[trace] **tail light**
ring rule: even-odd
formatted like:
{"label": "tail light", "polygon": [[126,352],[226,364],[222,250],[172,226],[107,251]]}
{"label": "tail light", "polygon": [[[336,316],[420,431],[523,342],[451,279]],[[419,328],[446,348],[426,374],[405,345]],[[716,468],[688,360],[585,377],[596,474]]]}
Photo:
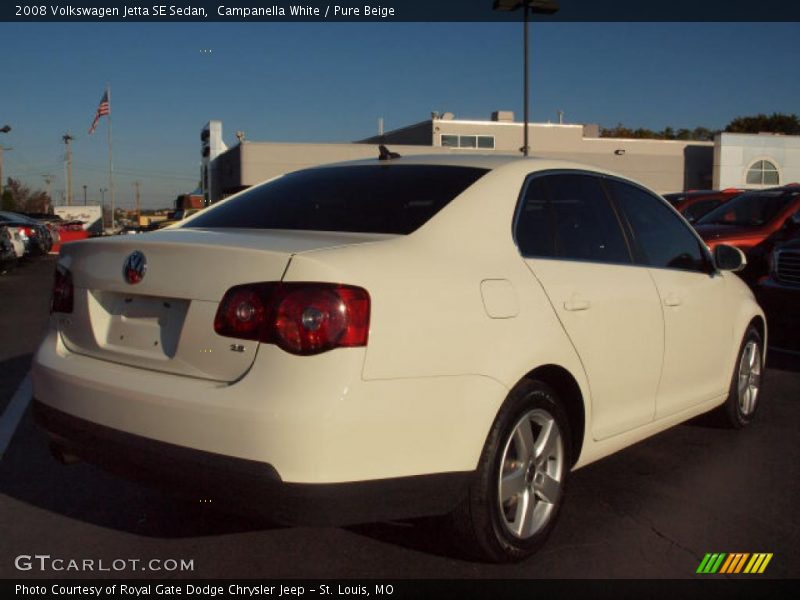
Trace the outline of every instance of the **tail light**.
{"label": "tail light", "polygon": [[51,313],[72,313],[73,309],[74,289],[70,271],[61,265],[56,266],[54,284],[51,305]]}
{"label": "tail light", "polygon": [[367,291],[362,288],[344,285],[316,283],[259,283],[233,287],[226,292],[216,314],[214,328],[219,335],[274,344],[288,352],[301,355],[317,354],[338,347],[366,346],[369,327],[370,299]]}

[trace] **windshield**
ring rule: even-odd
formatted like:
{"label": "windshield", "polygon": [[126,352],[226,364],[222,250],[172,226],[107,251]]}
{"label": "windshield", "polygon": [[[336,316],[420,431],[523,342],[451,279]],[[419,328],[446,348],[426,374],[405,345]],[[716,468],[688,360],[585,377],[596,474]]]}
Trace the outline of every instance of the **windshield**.
{"label": "windshield", "polygon": [[365,165],[315,168],[291,173],[246,191],[219,206],[207,209],[184,226],[188,228],[246,228],[400,234],[409,234],[423,225],[452,200],[486,173],[487,169],[436,165]]}
{"label": "windshield", "polygon": [[738,226],[761,226],[770,222],[790,204],[794,198],[800,195],[800,191],[770,190],[745,193],[724,204],[707,214],[696,223],[700,225],[716,224]]}

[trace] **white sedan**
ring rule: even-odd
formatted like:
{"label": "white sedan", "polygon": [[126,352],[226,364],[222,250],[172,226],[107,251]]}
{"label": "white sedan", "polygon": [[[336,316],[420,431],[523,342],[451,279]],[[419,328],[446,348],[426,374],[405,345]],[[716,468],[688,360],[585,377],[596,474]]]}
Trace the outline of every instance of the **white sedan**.
{"label": "white sedan", "polygon": [[11,244],[14,250],[15,255],[18,259],[24,257],[25,251],[25,244],[19,227],[13,227],[9,226],[8,229]]}
{"label": "white sedan", "polygon": [[495,561],[519,560],[533,552],[553,528],[569,472],[694,416],[714,410],[733,427],[745,426],[757,411],[766,337],[765,317],[748,289],[734,273],[745,261],[740,251],[721,245],[712,256],[690,226],[657,194],[620,176],[583,165],[542,159],[453,155],[402,158],[382,153],[384,159],[317,167],[287,174],[238,194],[188,219],[178,228],[135,237],[124,236],[71,243],[62,248],[58,262],[49,332],[34,359],[33,378],[36,417],[63,461],[82,459],[225,506],[241,505],[285,523],[340,524],[428,515],[448,515],[454,531],[480,558]]}

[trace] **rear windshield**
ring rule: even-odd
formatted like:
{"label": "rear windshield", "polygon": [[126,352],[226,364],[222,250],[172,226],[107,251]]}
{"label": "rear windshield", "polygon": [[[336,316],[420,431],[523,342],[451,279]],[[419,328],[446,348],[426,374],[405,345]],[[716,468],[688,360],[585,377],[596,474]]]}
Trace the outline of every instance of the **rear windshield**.
{"label": "rear windshield", "polygon": [[248,190],[221,206],[198,216],[184,226],[194,228],[246,228],[402,234],[409,234],[423,225],[459,194],[485,174],[488,170],[467,167],[432,165],[370,165],[308,169],[288,174],[264,185]]}

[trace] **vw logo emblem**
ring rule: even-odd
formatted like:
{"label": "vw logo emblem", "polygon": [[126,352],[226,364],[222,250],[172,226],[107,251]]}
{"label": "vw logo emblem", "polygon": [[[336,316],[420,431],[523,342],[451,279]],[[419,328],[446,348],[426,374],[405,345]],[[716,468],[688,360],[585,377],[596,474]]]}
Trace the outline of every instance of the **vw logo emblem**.
{"label": "vw logo emblem", "polygon": [[139,282],[143,279],[147,268],[147,264],[145,256],[141,251],[133,251],[125,260],[123,268],[123,278],[130,284],[135,284]]}

